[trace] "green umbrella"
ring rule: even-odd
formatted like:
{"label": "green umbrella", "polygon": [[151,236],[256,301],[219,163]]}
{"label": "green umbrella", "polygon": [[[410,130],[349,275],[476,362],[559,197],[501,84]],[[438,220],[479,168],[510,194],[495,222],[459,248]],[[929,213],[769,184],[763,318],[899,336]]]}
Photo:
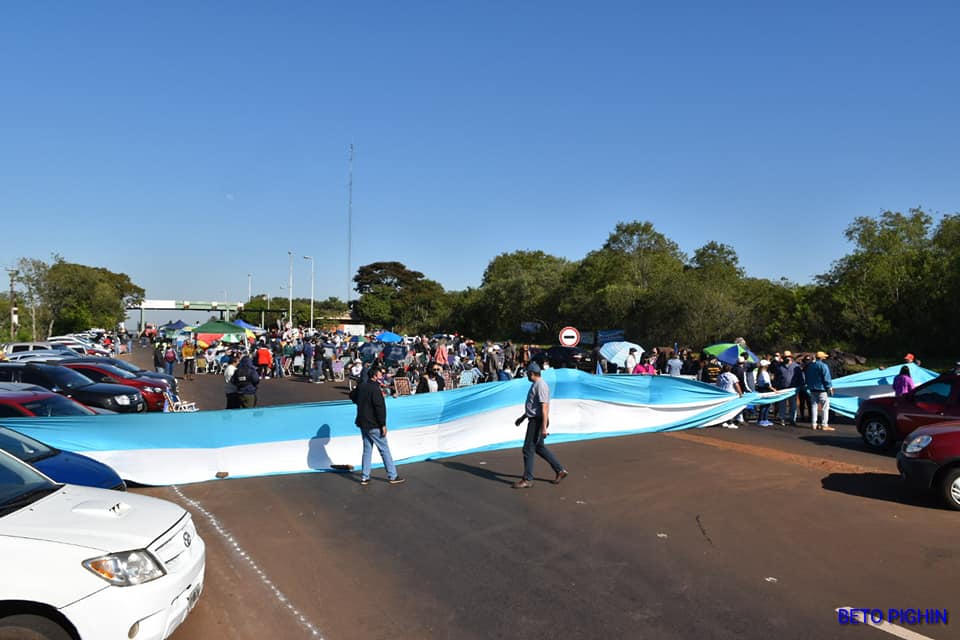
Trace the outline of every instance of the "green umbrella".
{"label": "green umbrella", "polygon": [[757,361],[756,356],[751,352],[741,345],[734,343],[719,343],[703,348],[702,353],[713,356],[718,356],[729,349],[737,348],[739,355],[743,356],[748,360]]}

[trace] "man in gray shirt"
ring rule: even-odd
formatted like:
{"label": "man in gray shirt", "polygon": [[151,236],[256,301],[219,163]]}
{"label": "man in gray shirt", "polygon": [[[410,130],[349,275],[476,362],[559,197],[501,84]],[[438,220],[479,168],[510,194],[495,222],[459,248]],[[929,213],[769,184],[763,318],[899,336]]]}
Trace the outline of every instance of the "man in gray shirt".
{"label": "man in gray shirt", "polygon": [[549,463],[556,475],[552,483],[557,484],[569,474],[544,444],[544,439],[548,435],[550,391],[546,382],[542,379],[540,368],[535,362],[529,365],[526,370],[528,378],[532,384],[527,396],[523,415],[514,422],[519,427],[525,419],[528,423],[523,447],[524,472],[522,479],[512,484],[513,488],[532,488],[534,458],[534,454],[539,455]]}

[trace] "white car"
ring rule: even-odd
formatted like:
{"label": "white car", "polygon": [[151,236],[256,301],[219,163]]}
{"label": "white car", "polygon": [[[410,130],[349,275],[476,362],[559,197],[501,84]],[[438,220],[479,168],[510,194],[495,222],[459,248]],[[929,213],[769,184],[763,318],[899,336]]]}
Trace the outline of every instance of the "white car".
{"label": "white car", "polygon": [[171,502],[138,495],[57,483],[7,453],[0,450],[0,623],[0,638],[29,638],[33,640],[162,640],[174,632],[195,605],[203,589],[205,549],[188,512]]}

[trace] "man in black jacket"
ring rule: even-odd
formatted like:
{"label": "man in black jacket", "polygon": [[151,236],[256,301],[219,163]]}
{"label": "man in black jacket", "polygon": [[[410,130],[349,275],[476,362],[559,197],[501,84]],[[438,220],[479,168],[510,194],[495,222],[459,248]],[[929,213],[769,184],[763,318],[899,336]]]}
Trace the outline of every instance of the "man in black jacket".
{"label": "man in black jacket", "polygon": [[358,407],[355,423],[361,430],[363,444],[362,467],[360,484],[366,486],[370,482],[372,448],[376,446],[383,461],[390,484],[398,484],[405,481],[399,476],[386,439],[387,431],[385,401],[380,387],[383,371],[378,367],[372,367],[367,381],[361,383],[354,391],[354,401]]}
{"label": "man in black jacket", "polygon": [[238,366],[231,379],[231,382],[234,386],[239,399],[239,408],[252,408],[256,406],[256,399],[257,388],[260,381],[260,377],[249,356],[243,356]]}

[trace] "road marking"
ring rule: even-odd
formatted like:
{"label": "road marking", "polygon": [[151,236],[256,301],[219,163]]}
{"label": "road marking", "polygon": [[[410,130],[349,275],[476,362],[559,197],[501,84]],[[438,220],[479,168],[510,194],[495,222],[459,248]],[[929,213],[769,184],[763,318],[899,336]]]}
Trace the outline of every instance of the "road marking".
{"label": "road marking", "polygon": [[183,500],[203,516],[214,530],[227,544],[234,554],[247,563],[261,581],[273,594],[275,598],[298,622],[304,628],[314,637],[323,640],[323,636],[319,629],[304,616],[274,584],[248,553],[244,550],[230,532],[221,525],[217,518],[197,501],[186,496],[175,484],[169,487]]}
{"label": "road marking", "polygon": [[906,640],[935,640],[927,636],[918,633],[897,625],[884,621],[877,623],[870,620],[870,617],[860,614],[856,614],[851,611],[852,607],[838,607],[835,612],[846,610],[851,616],[855,616],[859,623],[868,625],[874,628]]}

